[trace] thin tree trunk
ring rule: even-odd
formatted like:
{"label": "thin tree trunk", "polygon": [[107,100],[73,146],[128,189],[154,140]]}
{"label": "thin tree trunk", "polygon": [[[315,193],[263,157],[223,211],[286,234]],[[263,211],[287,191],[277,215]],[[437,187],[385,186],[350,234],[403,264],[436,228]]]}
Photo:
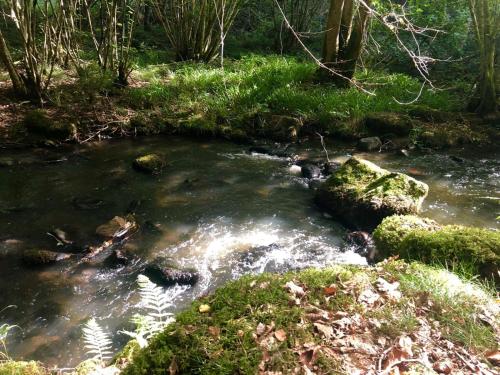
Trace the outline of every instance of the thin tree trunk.
{"label": "thin tree trunk", "polygon": [[12,59],[7,45],[1,30],[0,31],[0,59],[7,70],[12,83],[13,88],[16,93],[21,96],[25,96],[27,94],[26,89],[20,76],[15,67]]}

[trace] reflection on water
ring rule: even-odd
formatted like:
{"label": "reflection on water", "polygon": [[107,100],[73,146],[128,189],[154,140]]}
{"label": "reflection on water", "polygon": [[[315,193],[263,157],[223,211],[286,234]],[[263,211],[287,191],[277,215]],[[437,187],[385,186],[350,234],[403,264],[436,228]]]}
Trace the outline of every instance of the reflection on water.
{"label": "reflection on water", "polygon": [[[176,310],[182,309],[193,299],[242,274],[268,271],[279,272],[311,266],[322,266],[337,262],[365,264],[364,258],[344,249],[345,229],[333,220],[325,218],[315,207],[305,180],[290,173],[290,160],[245,153],[244,147],[217,141],[206,143],[178,138],[122,141],[68,149],[64,154],[67,160],[60,163],[47,163],[43,161],[62,159],[60,154],[43,150],[14,153],[5,156],[33,160],[38,163],[0,169],[0,308],[14,303],[18,307],[0,312],[0,321],[21,326],[10,338],[9,350],[12,356],[39,359],[51,364],[74,365],[84,357],[81,341],[81,325],[91,316],[98,316],[111,333],[130,326],[129,319],[137,310],[136,277],[147,262],[160,258],[172,260],[182,267],[194,267],[202,274],[199,283],[186,291],[176,303]],[[370,153],[364,157],[392,170],[415,173],[430,186],[430,194],[423,213],[445,223],[453,222],[497,228],[500,166],[497,155],[470,157],[453,160],[444,154],[424,155],[407,158]],[[46,233],[56,228],[64,230],[73,241],[81,245],[94,245],[100,242],[95,235],[95,228],[113,217],[134,211],[143,229],[123,246],[127,252],[135,254],[137,261],[126,267],[110,268],[98,263],[76,268],[70,262],[40,269],[29,269],[20,264],[19,255],[24,249],[35,248],[57,250],[56,241]],[[163,153],[169,165],[161,176],[147,176],[133,171],[130,164],[137,155],[151,152]],[[340,145],[331,145],[329,153],[333,159],[344,160],[352,150]],[[312,158],[320,156],[319,147],[300,146],[298,152]],[[114,335],[117,348],[127,340],[126,336]]]}

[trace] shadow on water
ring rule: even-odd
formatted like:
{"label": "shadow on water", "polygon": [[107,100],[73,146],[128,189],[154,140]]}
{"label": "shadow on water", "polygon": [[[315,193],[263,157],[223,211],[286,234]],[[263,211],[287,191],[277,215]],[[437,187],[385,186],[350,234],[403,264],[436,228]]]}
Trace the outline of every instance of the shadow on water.
{"label": "shadow on water", "polygon": [[[345,229],[333,220],[325,218],[313,204],[312,193],[304,179],[291,175],[289,171],[290,161],[283,158],[249,155],[242,146],[216,141],[207,143],[179,138],[126,140],[68,149],[64,154],[19,152],[6,156],[18,160],[26,160],[22,164],[0,169],[0,306],[17,305],[0,313],[0,321],[20,325],[10,338],[9,352],[12,356],[39,359],[49,364],[74,365],[82,359],[81,325],[92,316],[98,317],[110,333],[130,326],[129,319],[137,311],[136,277],[147,262],[159,258],[169,259],[183,267],[195,267],[200,273],[200,281],[177,300],[175,310],[180,310],[196,297],[212,290],[226,281],[248,273],[279,272],[311,266],[322,266],[338,262],[365,264],[365,259],[351,251],[343,251]],[[446,223],[452,222],[497,228],[500,164],[497,157],[470,156],[454,160],[443,154],[419,155],[408,158],[382,154],[370,154],[365,157],[389,169],[413,174],[430,185],[430,194],[425,204],[424,214]],[[20,261],[20,255],[25,249],[38,248],[57,250],[56,241],[46,233],[60,227],[74,242],[82,245],[97,244],[96,227],[116,216],[134,211],[138,222],[155,230],[142,230],[123,246],[125,250],[136,255],[137,261],[126,267],[111,268],[101,264],[91,264],[74,269],[70,261],[39,269],[26,268]],[[159,177],[145,175],[132,170],[132,159],[149,151],[164,154],[169,165]],[[352,150],[340,145],[333,145],[329,151],[332,158],[345,159]],[[313,158],[321,155],[318,146],[303,145],[298,151]],[[117,349],[128,339],[125,335],[114,335]]]}

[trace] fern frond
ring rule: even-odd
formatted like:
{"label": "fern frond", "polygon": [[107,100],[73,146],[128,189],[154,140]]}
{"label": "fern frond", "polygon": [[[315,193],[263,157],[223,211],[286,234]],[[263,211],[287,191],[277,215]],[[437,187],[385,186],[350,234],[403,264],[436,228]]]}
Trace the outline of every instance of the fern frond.
{"label": "fern frond", "polygon": [[133,321],[137,326],[137,332],[142,334],[148,339],[158,333],[165,329],[166,326],[174,321],[173,314],[167,310],[175,305],[173,301],[190,287],[177,285],[166,290],[157,285],[149,280],[149,278],[143,275],[138,275],[139,290],[141,297],[141,306],[149,312],[144,316],[135,316]]}
{"label": "fern frond", "polygon": [[104,362],[112,357],[111,346],[112,348],[112,342],[109,337],[107,333],[103,330],[94,318],[92,318],[84,325],[83,329],[83,335],[86,349],[88,354],[92,355],[92,358]]}

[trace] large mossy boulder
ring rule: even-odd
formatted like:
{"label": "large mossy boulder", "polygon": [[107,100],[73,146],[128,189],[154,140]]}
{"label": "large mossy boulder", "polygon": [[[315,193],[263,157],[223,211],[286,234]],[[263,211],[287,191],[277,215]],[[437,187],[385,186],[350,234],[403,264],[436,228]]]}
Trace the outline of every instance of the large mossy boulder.
{"label": "large mossy boulder", "polygon": [[428,193],[428,186],[424,183],[406,175],[387,171],[368,161],[354,157],[352,157],[321,186],[318,190],[315,198],[318,205],[323,209],[332,214],[349,226],[359,229],[374,229],[385,217],[397,214],[417,214],[423,201]]}
{"label": "large mossy boulder", "polygon": [[394,216],[384,219],[374,232],[373,235],[379,258],[397,255],[405,259],[418,260],[427,263],[436,263],[468,270],[485,277],[499,280],[500,260],[500,232],[487,229],[454,225],[441,226],[432,220],[409,215],[405,216]]}
{"label": "large mossy boulder", "polygon": [[148,154],[139,157],[135,159],[133,163],[133,167],[138,171],[150,174],[160,174],[166,165],[165,159],[161,155],[155,154]]}

